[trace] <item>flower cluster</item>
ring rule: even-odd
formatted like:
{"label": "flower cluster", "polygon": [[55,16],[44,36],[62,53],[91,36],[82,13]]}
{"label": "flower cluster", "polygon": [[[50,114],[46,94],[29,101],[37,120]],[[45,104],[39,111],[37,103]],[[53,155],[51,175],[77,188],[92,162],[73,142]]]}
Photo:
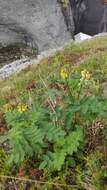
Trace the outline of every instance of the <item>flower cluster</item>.
{"label": "flower cluster", "polygon": [[69,74],[66,68],[61,68],[60,75],[62,79],[66,79],[67,78]]}
{"label": "flower cluster", "polygon": [[28,106],[25,104],[19,103],[17,106],[17,111],[21,113],[22,113],[28,110]]}
{"label": "flower cluster", "polygon": [[13,109],[11,104],[8,103],[4,105],[3,108],[5,112],[11,112],[12,110]]}
{"label": "flower cluster", "polygon": [[[20,112],[21,113],[22,113],[28,110],[28,105],[27,104],[19,103],[16,108],[16,111]],[[10,104],[8,103],[3,106],[3,107],[5,114],[7,112],[11,112],[13,110],[13,106]]]}
{"label": "flower cluster", "polygon": [[83,79],[90,80],[91,76],[91,74],[86,70],[85,70],[81,71],[82,80]]}

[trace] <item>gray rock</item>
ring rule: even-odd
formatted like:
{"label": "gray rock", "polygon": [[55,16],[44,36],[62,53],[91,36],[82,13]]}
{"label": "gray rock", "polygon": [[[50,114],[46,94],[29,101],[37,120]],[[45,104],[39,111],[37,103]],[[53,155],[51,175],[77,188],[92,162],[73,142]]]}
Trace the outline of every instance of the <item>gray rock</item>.
{"label": "gray rock", "polygon": [[66,25],[64,21],[64,17],[62,13],[60,3],[57,2],[57,0],[0,0],[0,44],[5,45],[13,43],[22,42],[24,42],[33,47],[34,47],[38,48],[40,52],[46,50],[58,47],[62,45],[66,42],[71,38],[70,32],[67,29]]}
{"label": "gray rock", "polygon": [[93,35],[103,32],[107,32],[107,3],[105,6],[103,2],[103,0],[69,0],[71,4],[74,19],[75,27],[75,33],[77,33],[82,32],[86,34]]}
{"label": "gray rock", "polygon": [[0,70],[0,80],[4,79],[8,77],[14,73],[18,72],[24,69],[29,65],[33,63],[32,62],[30,59],[20,59],[22,60],[17,60],[7,65],[3,66]]}
{"label": "gray rock", "polygon": [[[23,57],[23,58],[12,62],[9,64],[5,65],[1,68],[0,69],[0,80],[2,80],[10,76],[15,73],[17,73],[29,66],[29,65],[34,64],[39,64],[41,60],[42,60],[47,57],[50,56],[54,55],[57,51],[61,50],[65,47],[63,46],[49,50],[41,52],[41,54],[37,56],[37,59],[32,59]],[[65,43],[65,46],[68,46],[71,42],[72,44],[72,40],[70,41],[68,42],[70,43]]]}
{"label": "gray rock", "polygon": [[80,32],[81,33],[76,34],[75,37],[75,41],[79,42],[93,38],[91,36]]}
{"label": "gray rock", "polygon": [[[104,7],[103,0],[83,0],[86,6],[86,9],[83,14],[81,19],[80,30],[84,33],[92,35],[94,35],[98,33],[105,32],[104,30],[105,26],[106,25],[107,25],[107,14],[106,15],[105,14],[105,11],[107,11],[107,5],[105,6]],[[104,14],[105,15],[105,19],[104,21]],[[106,26],[106,30],[107,32],[107,28]],[[106,22],[105,24],[104,22],[105,22]]]}

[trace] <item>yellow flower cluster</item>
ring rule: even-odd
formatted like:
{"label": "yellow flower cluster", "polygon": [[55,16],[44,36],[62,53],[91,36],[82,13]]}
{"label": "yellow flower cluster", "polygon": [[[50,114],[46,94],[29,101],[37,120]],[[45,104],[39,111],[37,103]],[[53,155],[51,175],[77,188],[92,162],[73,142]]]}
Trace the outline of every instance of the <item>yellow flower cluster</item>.
{"label": "yellow flower cluster", "polygon": [[17,111],[21,113],[22,113],[26,111],[27,111],[28,107],[26,104],[19,103],[17,106]]}
{"label": "yellow flower cluster", "polygon": [[3,106],[5,112],[11,112],[12,110],[13,109],[11,104],[8,103]]}
{"label": "yellow flower cluster", "polygon": [[[21,113],[27,111],[28,109],[28,105],[27,104],[19,103],[16,108],[17,111]],[[13,109],[12,105],[8,103],[3,106],[4,112],[11,112]]]}
{"label": "yellow flower cluster", "polygon": [[60,74],[61,78],[65,79],[66,78],[67,78],[69,74],[66,68],[61,68]]}
{"label": "yellow flower cluster", "polygon": [[91,78],[91,74],[86,70],[85,70],[81,71],[82,80],[83,79],[89,80]]}

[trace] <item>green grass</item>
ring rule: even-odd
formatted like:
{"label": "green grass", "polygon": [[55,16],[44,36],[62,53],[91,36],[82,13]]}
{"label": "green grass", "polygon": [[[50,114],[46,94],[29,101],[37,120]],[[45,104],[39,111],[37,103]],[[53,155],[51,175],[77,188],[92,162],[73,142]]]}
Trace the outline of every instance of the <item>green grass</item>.
{"label": "green grass", "polygon": [[[99,95],[103,93],[104,96],[107,97],[107,36],[97,38],[81,43],[71,43],[62,50],[58,51],[53,55],[43,59],[38,65],[34,63],[19,73],[15,74],[8,78],[0,81],[0,124],[1,128],[6,127],[5,132],[9,131],[9,125],[5,126],[4,115],[5,115],[2,108],[3,104],[10,103],[14,107],[20,102],[25,103],[32,98],[34,103],[38,106],[42,104],[45,108],[52,107],[48,103],[46,95],[47,95],[49,101],[48,89],[54,90],[50,87],[57,84],[61,85],[59,92],[66,86],[61,80],[60,73],[61,68],[64,67],[68,70],[72,77],[72,73],[76,73],[76,71],[79,75],[81,71],[85,69],[88,70],[95,82],[97,89],[97,82],[101,91]],[[103,140],[96,136],[92,136],[92,138],[90,134],[86,134],[89,132],[87,127],[85,139],[85,146],[83,153],[79,149],[77,156],[74,152],[73,157],[66,156],[67,161],[63,169],[54,173],[48,173],[48,170],[44,171],[44,175],[42,180],[48,182],[48,183],[65,184],[67,190],[106,190],[107,186],[105,182],[105,188],[102,181],[99,180],[105,179],[106,181],[105,164],[105,150],[102,150],[101,156],[99,152],[101,148],[105,148],[105,144]],[[19,176],[20,170],[18,174],[18,168],[15,166],[11,168],[5,168],[5,158],[8,154],[4,147],[1,146],[0,154],[2,169],[3,174],[14,175]],[[38,163],[35,157],[30,160],[25,160],[21,168],[21,172],[25,171],[28,175],[27,178],[30,178],[29,170],[34,171]],[[36,188],[39,190],[53,190],[53,186],[57,190],[63,190],[63,187],[59,187],[45,184],[41,189],[41,185]],[[92,143],[91,145],[95,146],[95,150],[91,149],[87,149],[87,143],[88,141]],[[80,117],[80,123],[83,122],[83,127],[86,123],[84,117],[82,121]],[[60,98],[58,104],[61,104],[63,109],[65,110],[64,103],[63,106]],[[51,151],[52,145],[51,142],[47,150]],[[107,121],[105,121],[105,125],[103,130],[106,134],[106,125]],[[74,123],[76,116],[78,120],[78,111],[75,115]],[[62,118],[61,121],[57,124],[63,125]],[[70,90],[65,88],[65,93]],[[73,166],[69,168],[68,163]],[[67,184],[72,185],[68,188]],[[32,183],[32,189],[35,189],[33,185]],[[104,159],[101,157],[103,153]],[[20,124],[19,119],[17,124]],[[91,93],[95,95],[94,91]],[[99,141],[97,144],[97,137]],[[66,121],[68,122],[68,117]],[[11,128],[13,126],[10,124]],[[15,172],[15,167],[17,168]],[[35,172],[40,172],[38,170]],[[103,122],[103,119],[100,121]],[[77,189],[75,186],[76,183]]]}
{"label": "green grass", "polygon": [[17,97],[20,97],[20,94],[26,92],[26,88],[33,83],[37,84],[37,88],[36,92],[39,96],[40,89],[42,85],[41,82],[40,76],[42,76],[42,79],[46,81],[47,85],[50,83],[52,77],[55,74],[59,75],[60,68],[65,65],[68,67],[71,72],[75,70],[81,70],[85,68],[87,68],[91,73],[95,75],[96,79],[102,79],[102,80],[106,79],[107,69],[107,37],[102,37],[87,41],[83,42],[85,43],[72,43],[65,47],[63,50],[59,51],[53,55],[46,58],[41,61],[39,65],[34,64],[30,66],[29,66],[24,70],[17,74],[15,74],[3,81],[0,81],[0,94],[1,104],[5,102],[5,101],[8,102]]}

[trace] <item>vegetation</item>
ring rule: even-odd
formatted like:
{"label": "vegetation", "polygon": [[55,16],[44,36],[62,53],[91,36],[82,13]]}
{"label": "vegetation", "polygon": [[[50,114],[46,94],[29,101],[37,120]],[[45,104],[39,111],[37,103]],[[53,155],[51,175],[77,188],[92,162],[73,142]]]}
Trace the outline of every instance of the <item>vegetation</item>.
{"label": "vegetation", "polygon": [[106,87],[107,81],[107,50],[106,46],[107,42],[107,37],[102,37],[79,44],[71,44],[63,50],[58,52],[54,55],[42,60],[38,66],[34,64],[18,74],[13,76],[6,80],[0,82],[0,120],[1,132],[0,141],[1,145],[0,154],[0,165],[1,189],[18,189],[22,190],[26,189],[33,190],[37,189],[44,190],[107,190],[107,120],[106,116],[107,112],[107,91]]}

